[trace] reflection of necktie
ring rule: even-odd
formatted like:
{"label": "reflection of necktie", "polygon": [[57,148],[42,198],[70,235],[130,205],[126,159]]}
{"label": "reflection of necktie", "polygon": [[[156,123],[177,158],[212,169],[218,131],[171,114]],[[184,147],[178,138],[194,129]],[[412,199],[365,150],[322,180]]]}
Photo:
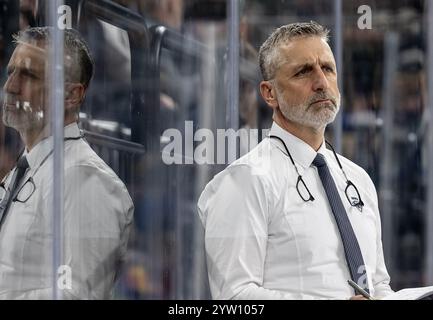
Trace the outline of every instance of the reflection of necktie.
{"label": "reflection of necktie", "polygon": [[22,180],[29,165],[25,156],[21,156],[17,163],[16,169],[7,190],[6,196],[0,204],[0,227],[2,224],[14,197],[16,191],[20,184],[21,180]]}
{"label": "reflection of necktie", "polygon": [[343,205],[337,189],[328,167],[322,154],[318,153],[316,157],[313,161],[313,165],[317,167],[319,175],[326,193],[339,230],[343,245],[347,262],[350,272],[352,280],[368,292],[368,285],[365,265],[357,239],[350,222],[345,209]]}

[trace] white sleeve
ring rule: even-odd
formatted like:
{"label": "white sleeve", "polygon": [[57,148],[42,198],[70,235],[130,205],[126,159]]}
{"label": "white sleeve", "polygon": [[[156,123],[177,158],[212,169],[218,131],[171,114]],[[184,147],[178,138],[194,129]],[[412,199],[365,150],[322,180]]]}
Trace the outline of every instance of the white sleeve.
{"label": "white sleeve", "polygon": [[198,202],[198,211],[205,229],[205,246],[211,294],[214,299],[294,299],[311,298],[300,294],[267,289],[263,287],[263,279],[267,245],[270,202],[268,192],[262,177],[252,174],[252,169],[244,164],[230,167],[224,172],[219,175],[205,188]]}
{"label": "white sleeve", "polygon": [[374,271],[373,276],[374,296],[379,299],[384,297],[394,292],[390,286],[390,277],[387,270],[385,263],[383,251],[382,239],[381,228],[381,222],[379,210],[378,205],[377,193],[374,185],[369,176],[368,181],[374,194],[375,204],[374,209],[376,216],[376,250],[377,254],[376,261],[376,268]]}
{"label": "white sleeve", "polygon": [[384,259],[383,248],[381,237],[380,215],[378,214],[377,237],[377,248],[376,269],[374,274],[373,281],[375,296],[380,299],[394,292],[390,286],[390,277],[387,270]]}
{"label": "white sleeve", "polygon": [[133,205],[125,186],[118,178],[91,166],[82,165],[70,168],[65,173],[64,251],[64,264],[70,267],[72,278],[71,286],[63,291],[64,298],[93,299],[105,299],[110,297],[119,266],[125,257],[130,226],[132,222]]}

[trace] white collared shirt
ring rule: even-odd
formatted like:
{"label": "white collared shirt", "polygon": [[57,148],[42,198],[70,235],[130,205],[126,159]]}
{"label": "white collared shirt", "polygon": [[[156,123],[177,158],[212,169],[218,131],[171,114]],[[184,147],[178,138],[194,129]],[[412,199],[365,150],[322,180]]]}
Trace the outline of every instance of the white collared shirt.
{"label": "white collared shirt", "polygon": [[[79,126],[75,123],[65,127],[64,179],[63,264],[67,267],[60,270],[60,288],[64,298],[95,299],[105,299],[110,297],[119,264],[125,257],[128,235],[133,216],[133,203],[124,184],[83,139],[74,140],[68,139],[80,137]],[[52,283],[53,275],[58,273],[52,269],[53,248],[52,211],[53,155],[53,140],[51,136],[37,144],[29,153],[25,152],[29,167],[24,179],[22,185],[32,179],[36,187],[35,191],[25,203],[13,202],[0,230],[0,299],[53,299]],[[12,171],[6,180],[6,188],[13,174]]]}
{"label": "white collared shirt", "polygon": [[[207,184],[198,202],[198,213],[205,229],[205,245],[211,293],[214,299],[347,299],[354,295],[354,290],[346,283],[350,276],[338,228],[316,168],[311,164],[318,153],[304,142],[273,123],[270,133],[283,139],[315,201],[304,202],[296,190],[297,174],[281,142],[267,137],[249,153],[234,162]],[[370,293],[379,298],[392,293],[389,283],[390,279],[385,266],[382,248],[380,219],[377,196],[374,185],[366,172],[351,161],[341,156],[339,158],[348,177],[356,186],[365,205],[362,211],[350,205],[345,195],[346,181],[332,152],[323,143],[318,152],[324,155],[359,243],[368,274]]]}

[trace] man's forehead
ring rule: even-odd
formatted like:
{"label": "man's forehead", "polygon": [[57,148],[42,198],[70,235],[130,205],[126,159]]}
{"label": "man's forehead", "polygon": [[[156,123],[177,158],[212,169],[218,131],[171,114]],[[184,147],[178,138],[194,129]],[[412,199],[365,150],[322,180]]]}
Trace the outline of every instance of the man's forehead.
{"label": "man's forehead", "polygon": [[326,41],[319,37],[299,37],[301,38],[296,38],[284,44],[280,45],[279,52],[282,64],[298,65],[301,64],[314,64],[318,62],[321,63],[335,63],[334,55],[333,55],[332,51]]}
{"label": "man's forehead", "polygon": [[33,50],[42,54],[46,54],[46,41],[38,40],[34,40],[27,42],[18,40],[17,43],[17,47],[22,46],[33,49]]}
{"label": "man's forehead", "polygon": [[32,68],[30,67],[37,68],[43,68],[47,59],[47,51],[44,46],[41,46],[34,44],[22,42],[18,42],[18,44],[15,49],[8,65],[17,65],[21,67]]}

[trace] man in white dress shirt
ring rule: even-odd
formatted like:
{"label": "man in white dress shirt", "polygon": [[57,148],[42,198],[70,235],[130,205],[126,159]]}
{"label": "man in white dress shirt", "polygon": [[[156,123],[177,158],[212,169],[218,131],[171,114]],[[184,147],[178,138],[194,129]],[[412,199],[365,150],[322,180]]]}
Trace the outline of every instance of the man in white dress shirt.
{"label": "man in white dress shirt", "polygon": [[[74,30],[65,30],[64,62],[65,78],[65,105],[64,198],[63,239],[53,239],[52,219],[53,139],[50,133],[50,107],[48,103],[48,86],[46,78],[49,71],[48,49],[52,44],[52,28],[29,28],[16,36],[16,47],[7,67],[8,76],[4,85],[3,124],[17,130],[26,147],[17,165],[2,182],[0,230],[0,299],[53,299],[53,277],[59,273],[58,287],[62,299],[103,299],[110,298],[119,267],[125,256],[127,241],[133,213],[133,203],[124,184],[83,139],[77,124],[78,113],[93,73],[93,61],[83,40]],[[61,260],[64,266],[59,270],[53,270],[53,246],[62,245],[63,256]],[[14,181],[22,167],[22,180]]]}
{"label": "man in white dress shirt", "polygon": [[326,126],[334,120],[340,105],[340,95],[337,85],[337,71],[333,54],[328,44],[328,31],[315,22],[287,24],[275,30],[260,48],[259,61],[264,80],[259,84],[262,97],[273,110],[273,124],[268,137],[249,153],[231,164],[207,185],[198,202],[198,212],[205,229],[205,245],[211,293],[214,299],[364,299],[347,283],[350,278],[378,299],[392,293],[383,256],[380,219],[377,196],[374,185],[366,172],[354,163],[326,148],[324,134]]}

